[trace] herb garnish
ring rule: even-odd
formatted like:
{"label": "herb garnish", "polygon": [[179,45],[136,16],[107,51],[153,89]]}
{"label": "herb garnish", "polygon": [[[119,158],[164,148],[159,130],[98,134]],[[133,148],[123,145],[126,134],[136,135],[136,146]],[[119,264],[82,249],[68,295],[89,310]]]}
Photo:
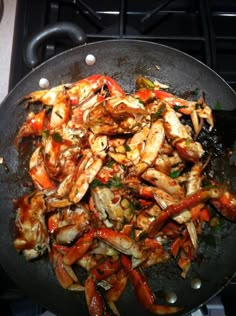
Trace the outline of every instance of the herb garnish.
{"label": "herb garnish", "polygon": [[177,111],[181,109],[182,108],[187,108],[187,106],[183,106],[175,104],[173,108],[176,112]]}
{"label": "herb garnish", "polygon": [[46,130],[42,132],[42,137],[46,139],[47,138],[49,137],[49,132],[50,131]]}
{"label": "herb garnish", "polygon": [[171,171],[169,174],[169,176],[173,179],[174,179],[180,176],[181,172],[180,170],[173,170],[175,171]]}
{"label": "herb garnish", "polygon": [[55,142],[60,143],[62,143],[63,139],[62,141],[62,136],[57,132],[56,132],[52,134],[52,138]]}
{"label": "herb garnish", "polygon": [[144,231],[140,233],[139,238],[140,241],[146,239],[148,235],[146,231]]}
{"label": "herb garnish", "polygon": [[157,112],[152,114],[152,118],[153,120],[157,120],[161,115],[163,112],[165,108],[163,105],[161,108],[160,106],[160,108]]}
{"label": "herb garnish", "polygon": [[218,100],[215,105],[215,110],[222,110],[222,106],[220,102]]}
{"label": "herb garnish", "polygon": [[118,188],[122,188],[123,185],[120,178],[116,175],[112,178],[113,179],[108,180],[107,185],[109,188],[113,187]]}
{"label": "herb garnish", "polygon": [[93,188],[100,187],[104,186],[104,183],[100,180],[96,178],[90,183],[90,188],[95,189]]}
{"label": "herb garnish", "polygon": [[126,144],[124,146],[126,152],[130,152],[131,150],[130,146]]}
{"label": "herb garnish", "polygon": [[110,168],[112,167],[115,162],[113,159],[109,159],[106,163],[106,166]]}

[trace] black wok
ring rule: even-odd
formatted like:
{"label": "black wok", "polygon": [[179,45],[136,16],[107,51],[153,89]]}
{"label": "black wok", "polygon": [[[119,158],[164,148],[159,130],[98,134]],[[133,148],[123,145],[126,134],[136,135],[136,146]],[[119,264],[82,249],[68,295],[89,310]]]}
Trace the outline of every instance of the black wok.
{"label": "black wok", "polygon": [[[205,92],[207,102],[214,107],[217,102],[221,104],[223,110],[234,110],[236,102],[236,96],[232,89],[215,73],[203,64],[185,54],[174,49],[153,43],[129,40],[110,40],[77,47],[57,56],[35,69],[18,84],[2,103],[0,109],[0,154],[8,166],[0,165],[0,200],[0,241],[1,249],[0,262],[4,269],[20,288],[36,302],[42,305],[58,315],[87,315],[87,309],[83,293],[72,293],[61,288],[55,277],[48,259],[42,258],[33,262],[27,262],[22,255],[17,254],[13,246],[13,227],[14,213],[12,200],[29,191],[24,185],[27,174],[24,159],[20,158],[13,144],[14,138],[18,129],[25,117],[25,111],[22,105],[17,104],[18,100],[31,91],[39,89],[38,83],[40,78],[44,77],[48,79],[51,86],[73,81],[97,73],[106,74],[116,79],[127,92],[133,91],[135,77],[140,74],[160,81],[173,87],[177,93],[182,93],[188,90],[193,90],[197,88]],[[194,263],[186,280],[181,279],[179,270],[173,261],[147,270],[146,275],[154,292],[156,293],[160,303],[164,303],[162,294],[166,291],[176,293],[178,299],[176,304],[185,307],[181,315],[185,315],[199,307],[225,287],[236,271],[236,254],[235,250],[236,238],[236,224],[223,219],[221,229],[215,233],[214,243],[203,242],[200,248],[201,260]],[[129,315],[130,310],[137,315],[148,315],[150,314],[137,304],[130,284],[117,304],[121,315]],[[95,66],[87,66],[85,62],[86,55],[92,53],[96,58]],[[191,287],[191,280],[198,277],[203,285],[198,290]],[[159,72],[156,66],[160,67]]]}

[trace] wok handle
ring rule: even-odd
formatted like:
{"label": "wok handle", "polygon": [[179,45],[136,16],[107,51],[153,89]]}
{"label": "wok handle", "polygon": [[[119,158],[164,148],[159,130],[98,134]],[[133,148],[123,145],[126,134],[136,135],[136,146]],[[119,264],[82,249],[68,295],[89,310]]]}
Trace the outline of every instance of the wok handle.
{"label": "wok handle", "polygon": [[69,22],[57,22],[57,23],[50,25],[45,28],[40,32],[33,36],[28,42],[25,49],[24,54],[24,59],[25,63],[29,68],[33,68],[40,64],[40,58],[38,52],[39,47],[48,39],[54,37],[60,37],[64,36],[69,37],[74,44],[79,45],[85,43],[86,39],[86,35],[82,29],[77,25],[73,23]]}

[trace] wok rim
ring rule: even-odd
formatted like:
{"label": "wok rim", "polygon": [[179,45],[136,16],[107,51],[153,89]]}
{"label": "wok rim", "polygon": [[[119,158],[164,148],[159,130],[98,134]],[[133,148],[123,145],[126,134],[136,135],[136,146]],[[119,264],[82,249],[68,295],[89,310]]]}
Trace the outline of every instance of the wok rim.
{"label": "wok rim", "polygon": [[[118,39],[114,39],[110,40],[107,40],[89,43],[90,44],[82,44],[84,45],[74,47],[70,49],[60,53],[45,61],[33,69],[20,80],[15,86],[7,95],[3,100],[0,105],[0,111],[4,105],[7,101],[7,99],[13,95],[18,89],[18,87],[26,81],[42,67],[45,67],[56,59],[73,52],[78,50],[83,47],[88,46],[92,48],[98,44],[101,45],[106,42],[121,43],[138,43],[146,45],[146,44],[151,45],[154,47],[161,47],[170,51],[173,51],[179,54],[199,65],[203,68],[210,73],[214,74],[214,76],[217,76],[221,83],[233,92],[234,97],[236,98],[236,93],[232,87],[215,71],[201,61],[190,55],[175,48],[165,45],[148,41],[140,40]],[[196,307],[189,311],[180,315],[186,316],[190,313],[198,309],[204,305],[214,297],[219,294],[222,290],[228,286],[232,280],[236,275],[236,270],[232,276],[228,278],[220,288],[206,300]],[[0,264],[2,264],[0,258]],[[4,268],[5,271],[5,267]]]}
{"label": "wok rim", "polygon": [[29,71],[9,92],[4,98],[0,105],[0,109],[5,102],[6,102],[7,98],[11,96],[17,89],[19,85],[20,85],[32,75],[40,68],[44,66],[47,66],[48,63],[52,62],[56,59],[62,57],[62,56],[80,49],[80,48],[87,47],[91,47],[96,46],[96,43],[100,45],[106,42],[121,43],[129,43],[127,42],[133,43],[131,42],[136,43],[152,45],[157,47],[161,47],[168,50],[175,52],[187,58],[200,65],[208,71],[215,75],[224,84],[232,91],[236,98],[236,92],[228,83],[225,79],[214,70],[207,65],[203,62],[192,56],[180,50],[170,46],[150,41],[130,39],[107,39],[109,40],[98,41],[89,43],[81,44],[83,45],[73,47],[58,54],[48,59]]}

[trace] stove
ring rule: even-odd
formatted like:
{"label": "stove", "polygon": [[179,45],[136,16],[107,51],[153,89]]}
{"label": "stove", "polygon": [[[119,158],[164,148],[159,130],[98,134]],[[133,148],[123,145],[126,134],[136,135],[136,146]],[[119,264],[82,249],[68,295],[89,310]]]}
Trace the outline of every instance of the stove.
{"label": "stove", "polygon": [[[97,1],[89,0],[22,0],[17,2],[16,16],[9,85],[10,90],[32,69],[25,62],[23,54],[26,43],[36,34],[57,22],[71,22],[83,29],[86,35],[86,43],[111,39],[135,39],[154,42],[170,46],[180,50],[196,58],[213,69],[223,77],[232,88],[236,91],[236,64],[235,60],[236,50],[236,2],[232,0],[191,0],[151,0],[139,1],[117,0],[109,1],[101,0]],[[226,289],[211,302],[193,315],[210,316],[236,315],[236,305],[235,301],[236,291],[236,281],[233,281]],[[73,43],[66,38],[47,38],[40,48],[40,54],[41,62],[51,57],[72,47]]]}
{"label": "stove", "polygon": [[[206,64],[220,74],[232,87],[236,90],[236,65],[234,61],[236,50],[236,33],[235,29],[236,9],[236,1],[198,0],[189,1],[185,0],[133,1],[121,0],[111,1],[75,0],[41,0],[29,1],[18,1],[17,7],[14,42],[11,67],[10,84],[10,89],[26,74],[31,70],[25,65],[22,51],[29,38],[41,31],[47,26],[59,21],[67,21],[72,22],[81,27],[87,35],[86,43],[110,39],[133,39],[146,40],[174,47],[191,55]],[[67,40],[52,38],[45,42],[41,48],[41,59],[45,60],[60,52],[69,49],[73,44]]]}

